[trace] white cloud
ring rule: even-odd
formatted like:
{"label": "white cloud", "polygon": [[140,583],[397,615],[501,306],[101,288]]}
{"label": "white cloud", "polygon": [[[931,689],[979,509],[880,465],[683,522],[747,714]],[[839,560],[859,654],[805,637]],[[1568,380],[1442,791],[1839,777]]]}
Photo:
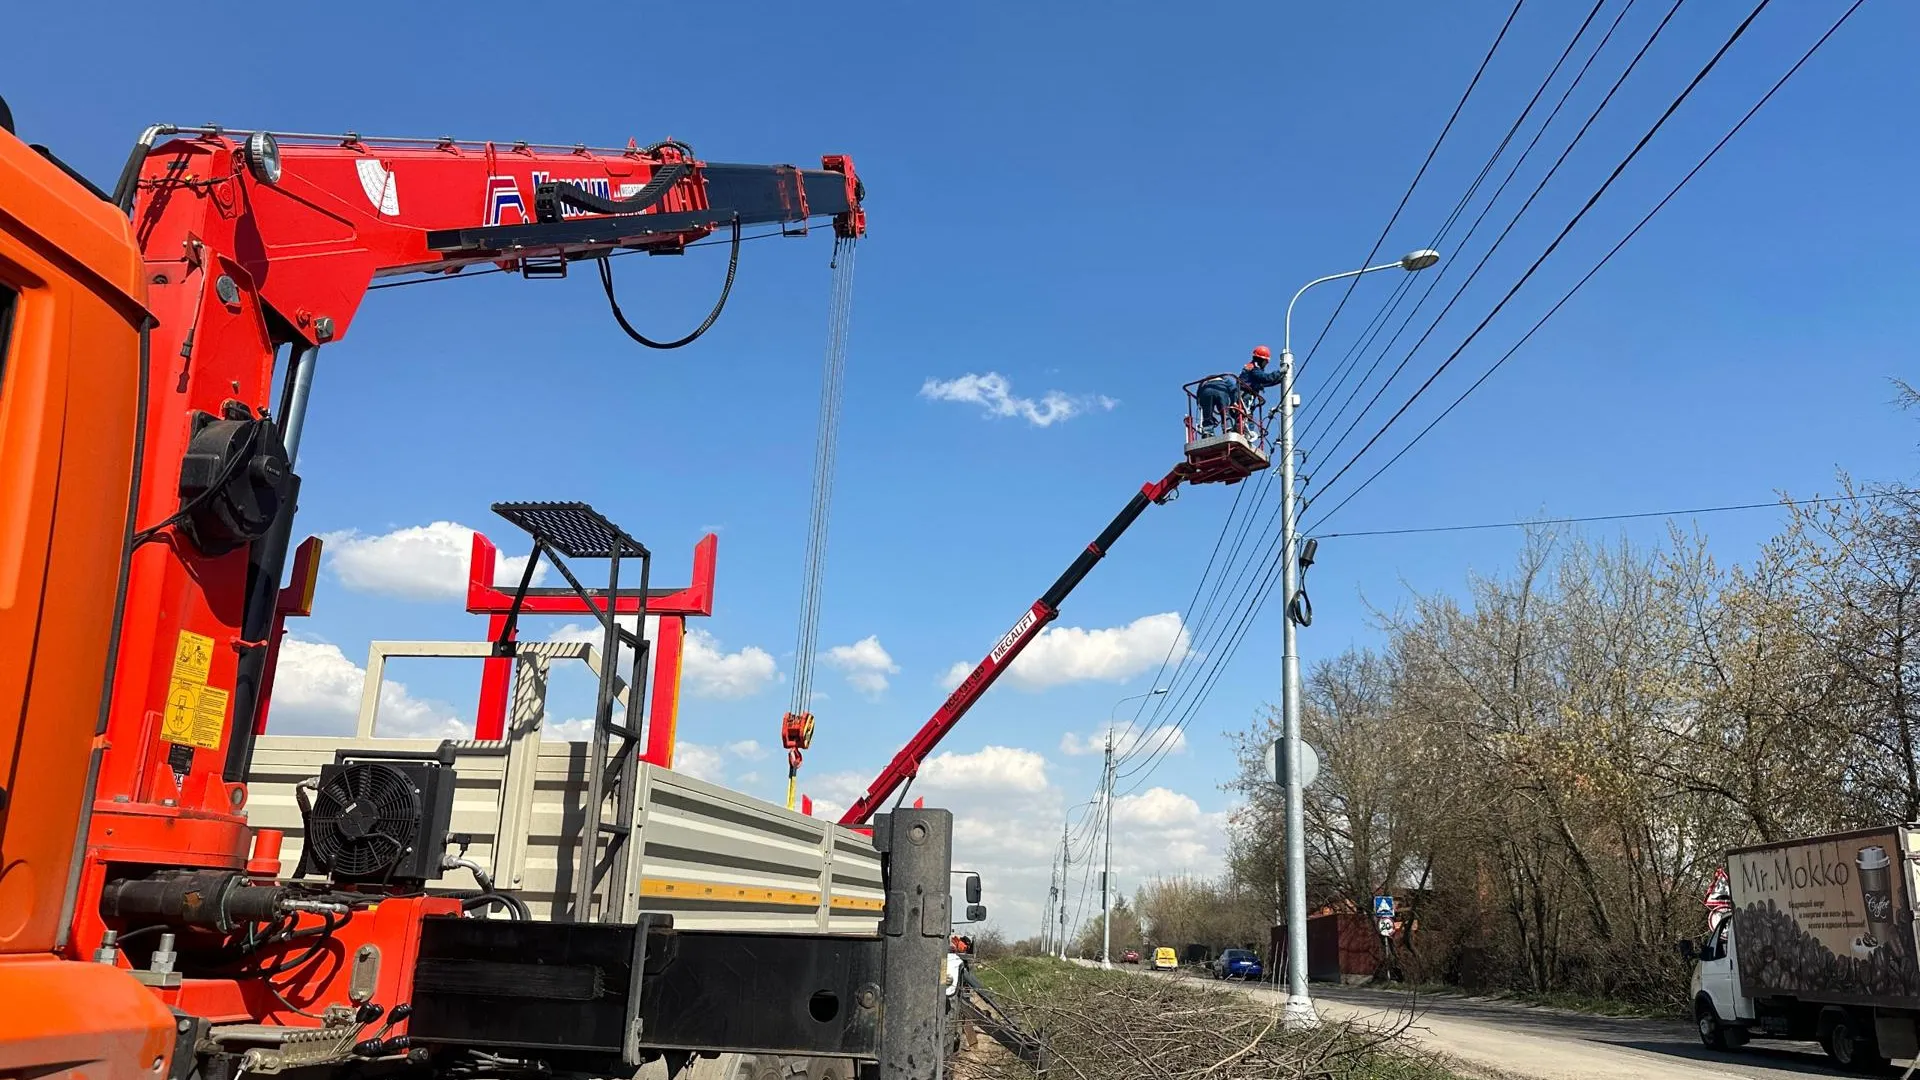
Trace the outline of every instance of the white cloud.
{"label": "white cloud", "polygon": [[825,773],[811,773],[803,771],[800,775],[801,792],[813,799],[813,817],[835,821],[865,790],[871,775],[849,771]]}
{"label": "white cloud", "polygon": [[[547,719],[541,724],[541,737],[543,741],[566,742],[591,742],[593,721],[591,717],[581,717],[557,722]],[[614,720],[618,722],[623,714],[620,708],[616,703]]]}
{"label": "white cloud", "polygon": [[[1154,852],[1156,857],[1176,866],[1199,867],[1210,873],[1218,871],[1228,814],[1203,812],[1193,798],[1164,787],[1154,787],[1137,794],[1118,797],[1114,807],[1115,850]],[[1127,864],[1116,854],[1116,872],[1127,870]]]}
{"label": "white cloud", "polygon": [[1164,787],[1154,787],[1138,794],[1122,796],[1115,801],[1115,823],[1119,826],[1134,825],[1159,828],[1198,824],[1203,817],[1199,807],[1193,798]]}
{"label": "white cloud", "polygon": [[1170,612],[1140,617],[1125,626],[1089,630],[1077,627],[1048,627],[1024,650],[1006,674],[1014,686],[1031,691],[1042,690],[1072,682],[1089,681],[1123,682],[1169,659],[1177,663],[1190,648],[1190,637],[1178,613]]}
{"label": "white cloud", "polygon": [[[681,669],[683,689],[689,697],[719,700],[733,700],[753,696],[778,679],[777,666],[771,654],[756,646],[745,646],[735,652],[727,652],[710,632],[696,627],[687,630],[683,639]],[[549,635],[550,641],[573,641],[597,644],[603,640],[603,629],[597,624],[567,623]],[[652,638],[657,632],[657,619],[649,617],[646,636]],[[617,619],[630,632],[635,623],[630,615]],[[627,662],[623,645],[619,670],[624,673]]]}
{"label": "white cloud", "polygon": [[673,770],[693,777],[715,783],[724,782],[724,763],[720,752],[713,748],[697,743],[677,741],[674,748]]}
{"label": "white cloud", "polygon": [[889,687],[888,675],[901,670],[874,634],[852,644],[835,646],[827,650],[823,657],[829,665],[844,672],[848,683],[868,697],[877,697]]}
{"label": "white cloud", "polygon": [[1030,750],[989,745],[974,753],[964,754],[948,751],[937,754],[922,765],[919,776],[921,782],[930,793],[979,792],[1039,792],[1048,787],[1045,758]]}
{"label": "white cloud", "polygon": [[[366,675],[365,669],[349,660],[336,645],[287,637],[281,644],[269,714],[270,730],[276,734],[313,735],[351,735],[355,728]],[[472,738],[472,725],[456,716],[451,705],[413,697],[402,682],[384,679],[374,732],[383,736],[429,738]]]}
{"label": "white cloud", "polygon": [[[928,806],[947,808],[955,813],[954,867],[981,872],[991,921],[1017,939],[1037,932],[1052,867],[1059,856],[1060,825],[1070,802],[1079,803],[1080,791],[1070,800],[1062,786],[1052,781],[1046,758],[1031,749],[988,745],[972,752],[946,751],[929,760],[907,795],[907,804],[923,795]],[[1113,850],[1116,882],[1129,895],[1147,878],[1188,873],[1210,875],[1220,873],[1226,841],[1225,814],[1204,812],[1193,798],[1161,786],[1117,798]],[[813,798],[815,817],[835,820],[866,788],[870,774],[845,771],[801,775],[803,790]],[[1083,875],[1084,863],[1074,862],[1067,907],[1085,919],[1097,912],[1097,875]],[[1074,819],[1076,852],[1088,851],[1088,835],[1079,829],[1085,807]],[[1083,881],[1095,889],[1090,899],[1082,900]]]}
{"label": "white cloud", "polygon": [[1090,408],[1110,410],[1118,404],[1114,399],[1101,395],[1069,395],[1057,390],[1049,390],[1038,399],[1020,397],[1012,394],[1009,380],[997,372],[990,371],[984,374],[968,373],[950,380],[926,379],[919,393],[927,399],[979,405],[991,417],[1018,417],[1037,427],[1045,427],[1069,419]]}
{"label": "white cloud", "polygon": [[751,771],[739,775],[736,779],[736,784],[742,788],[747,788],[758,784],[762,779],[761,775],[756,771]]}
{"label": "white cloud", "polygon": [[727,744],[726,751],[733,756],[748,760],[758,760],[766,756],[767,750],[754,739],[746,739]]}
{"label": "white cloud", "polygon": [[977,662],[955,661],[938,680],[938,685],[946,691],[951,692],[961,684],[977,665]]}
{"label": "white cloud", "polygon": [[[1123,728],[1116,732],[1115,745],[1117,754],[1124,756],[1138,752],[1143,755],[1184,753],[1188,746],[1185,730],[1168,724]],[[1099,755],[1104,753],[1106,733],[1102,730],[1081,735],[1070,732],[1063,735],[1060,746],[1062,752],[1071,756]]]}
{"label": "white cloud", "polygon": [[750,645],[733,652],[724,651],[718,639],[705,630],[696,628],[688,630],[683,642],[682,661],[683,684],[689,696],[720,700],[734,700],[756,695],[778,679],[778,671],[773,656],[763,649]]}
{"label": "white cloud", "polygon": [[[455,522],[438,520],[427,525],[402,528],[372,536],[351,530],[323,534],[325,562],[335,578],[349,590],[423,600],[458,599],[465,595],[474,529]],[[497,564],[496,583],[504,587],[517,586],[528,557],[501,556]],[[544,581],[548,568],[544,562],[535,570],[534,583]]]}

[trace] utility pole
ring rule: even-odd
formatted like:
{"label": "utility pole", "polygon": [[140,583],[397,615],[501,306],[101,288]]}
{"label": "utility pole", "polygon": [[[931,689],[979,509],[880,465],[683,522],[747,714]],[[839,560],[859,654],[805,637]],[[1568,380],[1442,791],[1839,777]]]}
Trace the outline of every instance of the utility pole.
{"label": "utility pole", "polygon": [[1047,904],[1043,912],[1041,931],[1041,948],[1043,953],[1051,953],[1052,928],[1054,911],[1059,897],[1059,864],[1050,860],[1050,884]]}
{"label": "utility pole", "polygon": [[1102,968],[1111,970],[1111,884],[1112,838],[1115,778],[1115,728],[1119,706],[1129,701],[1140,700],[1168,693],[1169,687],[1156,687],[1144,693],[1122,698],[1116,702],[1110,712],[1108,729],[1106,734],[1103,773],[1105,828],[1102,880],[1102,917],[1103,929]]}
{"label": "utility pole", "polygon": [[1058,938],[1056,942],[1059,959],[1065,961],[1067,948],[1066,933],[1066,884],[1070,877],[1069,867],[1068,824],[1063,820],[1061,856],[1061,886],[1058,913]]}
{"label": "utility pole", "polygon": [[[1285,820],[1285,864],[1289,886],[1286,906],[1288,990],[1284,1013],[1285,1024],[1291,1030],[1311,1029],[1319,1024],[1307,983],[1304,826],[1304,795],[1299,768],[1301,736],[1296,624],[1290,610],[1283,612],[1283,688]],[[1288,311],[1287,343],[1281,353],[1281,558],[1283,562],[1283,594],[1289,607],[1297,589],[1297,532],[1296,461],[1294,423],[1296,400],[1290,344],[1290,303]]]}
{"label": "utility pole", "polygon": [[1113,730],[1110,724],[1106,739],[1103,769],[1105,832],[1102,871],[1102,912],[1103,934],[1101,963],[1103,969],[1111,970],[1111,863],[1114,785],[1114,749]]}
{"label": "utility pole", "polygon": [[1425,249],[1406,254],[1399,261],[1325,276],[1302,285],[1287,305],[1280,362],[1281,412],[1280,468],[1281,472],[1281,555],[1284,596],[1282,686],[1284,729],[1285,846],[1288,992],[1283,1017],[1288,1030],[1315,1028],[1319,1022],[1308,988],[1304,824],[1304,789],[1302,773],[1300,686],[1294,605],[1298,590],[1298,513],[1294,424],[1297,401],[1290,341],[1292,307],[1307,290],[1321,283],[1397,267],[1410,272],[1428,268],[1440,260],[1439,252]]}

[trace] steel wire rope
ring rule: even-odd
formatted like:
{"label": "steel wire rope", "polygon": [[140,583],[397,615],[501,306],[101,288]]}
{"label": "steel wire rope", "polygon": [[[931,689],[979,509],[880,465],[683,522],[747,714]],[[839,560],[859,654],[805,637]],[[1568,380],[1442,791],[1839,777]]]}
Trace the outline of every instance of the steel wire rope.
{"label": "steel wire rope", "polygon": [[[1608,0],[1597,0],[1541,82],[1426,247],[1440,250],[1462,214],[1587,32]],[[1414,284],[1412,275],[1404,275],[1377,318],[1359,338],[1329,382],[1326,397],[1336,394],[1343,378],[1372,347],[1379,334]],[[1313,437],[1336,424],[1391,348],[1391,340],[1360,380],[1355,382],[1338,409],[1322,424],[1323,411],[1310,414],[1298,442],[1304,446],[1301,457],[1311,459]],[[1635,1],[1626,0],[1615,20],[1586,63],[1569,83],[1567,91],[1540,127],[1544,132],[1612,35]],[[1497,201],[1540,138],[1538,132],[1491,197],[1461,243],[1469,243],[1480,221]],[[1431,293],[1448,268],[1442,267],[1409,315],[1409,320]]]}
{"label": "steel wire rope", "polygon": [[[799,716],[810,707],[822,600],[821,595],[829,536],[830,510],[837,460],[837,435],[844,396],[845,355],[849,327],[857,243],[853,238],[836,238],[833,258],[828,340],[823,361],[820,406],[803,573],[799,623],[796,635],[795,674],[789,712]],[[797,765],[789,758],[789,800],[791,805]]]}
{"label": "steel wire rope", "polygon": [[1337,504],[1314,520],[1315,529],[1341,509],[1403,456],[1507,361],[1616,254],[1678,194],[1685,186],[1752,118],[1851,17],[1866,1],[1856,0],[1770,88],[1619,242],[1484,372],[1391,458]]}
{"label": "steel wire rope", "polygon": [[[1517,0],[1512,8],[1444,125],[1392,214],[1361,265],[1370,265],[1448,135],[1474,91],[1526,0]],[[1321,329],[1320,335],[1307,350],[1295,372],[1296,379],[1304,373],[1307,364],[1344,307],[1357,282],[1357,278],[1350,281],[1335,309]]]}
{"label": "steel wire rope", "polygon": [[[1492,243],[1481,255],[1465,280],[1461,282],[1447,302],[1429,323],[1427,327],[1385,381],[1381,383],[1367,403],[1353,417],[1348,425],[1327,449],[1327,456],[1331,457],[1339,449],[1401,373],[1471,285],[1515,227],[1585,136],[1660,36],[1685,0],[1675,0],[1671,7],[1590,114],[1579,130],[1562,150],[1558,157]],[[1421,302],[1407,315],[1409,324],[1427,298],[1424,293]],[[1386,348],[1390,352],[1399,335],[1398,330]],[[1440,278],[1436,277],[1429,287],[1428,292],[1438,285]],[[1483,218],[1493,205],[1491,200],[1480,216]],[[1547,125],[1543,125],[1541,132],[1536,134],[1536,139],[1547,130]],[[1557,244],[1558,240],[1545,253],[1549,255]],[[1524,157],[1514,164],[1516,172]],[[1523,285],[1531,270],[1520,279]],[[1473,229],[1480,224],[1477,218]],[[1331,485],[1332,481],[1328,481],[1323,488]],[[1580,215],[1576,215],[1574,222],[1578,221]],[[1496,305],[1496,314],[1500,305]]]}

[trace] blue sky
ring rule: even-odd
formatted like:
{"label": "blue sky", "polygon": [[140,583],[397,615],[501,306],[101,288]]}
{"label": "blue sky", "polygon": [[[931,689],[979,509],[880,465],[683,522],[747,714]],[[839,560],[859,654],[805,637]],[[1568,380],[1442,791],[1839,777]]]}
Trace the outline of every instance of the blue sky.
{"label": "blue sky", "polygon": [[[861,246],[822,636],[828,647],[876,637],[894,669],[875,695],[823,664],[814,791],[872,772],[939,702],[950,665],[977,659],[1142,482],[1161,475],[1179,453],[1180,384],[1278,341],[1285,298],[1306,279],[1360,264],[1508,10],[1508,4],[1376,4],[1100,5],[869,6],[800,27],[788,5],[684,5],[555,26],[518,5],[331,4],[325,19],[265,5],[213,29],[145,5],[40,6],[13,51],[4,89],[23,133],[106,184],[140,128],[159,119],[287,129],[609,144],[674,135],[711,160],[814,163],[822,152],[850,152],[868,182],[872,237]],[[1914,424],[1891,408],[1888,376],[1916,371],[1912,111],[1906,44],[1920,34],[1920,8],[1875,0],[1857,16],[1701,175],[1489,383],[1326,527],[1357,529],[1702,505],[1831,491],[1835,468],[1889,480],[1914,473]],[[449,521],[510,537],[486,510],[495,499],[585,498],[654,547],[660,578],[679,581],[703,529],[721,535],[714,691],[758,693],[688,700],[682,737],[712,750],[714,773],[777,798],[779,763],[719,749],[745,739],[774,744],[791,668],[826,300],[828,238],[749,244],[728,312],[697,346],[663,355],[629,345],[587,274],[554,284],[505,275],[374,293],[346,340],[325,350],[302,454],[304,531],[374,536]],[[1062,736],[1098,730],[1116,699],[1150,688],[1122,635],[1123,657],[1041,691],[1002,686],[955,733],[944,795],[981,807],[969,859],[1002,872],[1008,926],[1031,924],[1060,810],[1092,791],[1097,758],[1062,753]],[[1774,4],[1511,305],[1381,444],[1389,453],[1472,380],[1643,214],[1846,6],[1834,0]],[[1395,406],[1461,340],[1745,13],[1743,4],[1687,3],[1551,186],[1382,401]],[[1150,777],[1165,795],[1121,811],[1120,880],[1211,864],[1230,766],[1224,739],[1278,693],[1279,622],[1266,613],[1193,721],[1188,746]],[[1301,641],[1307,663],[1374,637],[1367,610],[1507,564],[1518,536],[1473,534],[1325,543],[1312,576],[1318,619]],[[1528,4],[1382,251],[1425,246],[1584,14],[1585,4]],[[1096,631],[1183,609],[1234,496],[1215,487],[1149,512],[1066,606],[1059,625]],[[302,632],[360,664],[369,638],[478,636],[457,602],[350,583],[336,563]],[[725,266],[723,249],[675,260],[626,260],[619,281],[628,314],[651,333],[676,334],[703,315]],[[993,372],[1020,398],[1068,397],[1077,414],[1046,425],[920,394],[924,383]],[[1364,279],[1303,380],[1306,421],[1341,355],[1398,282],[1397,272]],[[1781,518],[1766,511],[1701,521],[1723,559],[1744,559]],[[469,709],[470,673],[418,664],[394,670],[417,698]],[[1543,144],[1556,152],[1628,56],[1616,42]],[[1300,303],[1298,352],[1315,338],[1339,297],[1329,286]],[[1651,0],[1630,10],[1619,33],[1636,46],[1667,7]],[[1647,521],[1619,531],[1652,541],[1666,525]],[[311,694],[342,694],[336,669]]]}

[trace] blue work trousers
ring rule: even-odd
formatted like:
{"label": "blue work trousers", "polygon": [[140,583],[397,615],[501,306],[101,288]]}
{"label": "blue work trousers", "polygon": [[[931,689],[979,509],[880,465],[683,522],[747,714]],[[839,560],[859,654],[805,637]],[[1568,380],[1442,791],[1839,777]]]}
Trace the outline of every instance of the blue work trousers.
{"label": "blue work trousers", "polygon": [[1223,424],[1231,421],[1231,408],[1238,396],[1238,386],[1232,379],[1217,379],[1204,382],[1197,388],[1196,397],[1201,409],[1201,434],[1208,436],[1219,434]]}

